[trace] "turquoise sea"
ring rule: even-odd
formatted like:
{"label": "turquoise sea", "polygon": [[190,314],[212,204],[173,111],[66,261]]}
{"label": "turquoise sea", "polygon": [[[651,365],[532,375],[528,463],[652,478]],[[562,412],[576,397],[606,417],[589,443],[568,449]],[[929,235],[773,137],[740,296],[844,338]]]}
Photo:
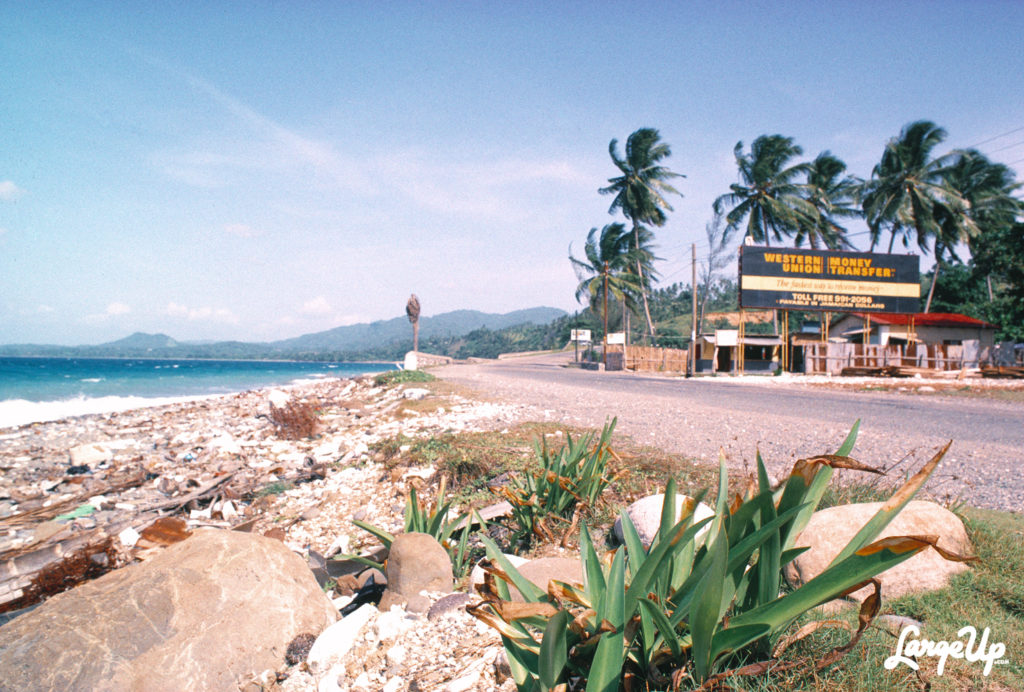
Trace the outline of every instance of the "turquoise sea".
{"label": "turquoise sea", "polygon": [[272,386],[300,383],[321,378],[343,378],[361,374],[397,369],[395,363],[324,363],[284,361],[180,360],[100,358],[22,358],[0,357],[0,427],[4,427],[91,413],[102,413]]}

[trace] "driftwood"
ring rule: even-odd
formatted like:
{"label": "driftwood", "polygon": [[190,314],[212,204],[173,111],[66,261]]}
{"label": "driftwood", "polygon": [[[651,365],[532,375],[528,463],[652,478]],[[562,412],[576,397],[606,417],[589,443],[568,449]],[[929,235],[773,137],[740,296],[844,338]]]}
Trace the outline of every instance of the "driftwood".
{"label": "driftwood", "polygon": [[988,378],[1007,378],[1024,379],[1024,367],[1010,366],[983,366],[981,369],[982,376]]}

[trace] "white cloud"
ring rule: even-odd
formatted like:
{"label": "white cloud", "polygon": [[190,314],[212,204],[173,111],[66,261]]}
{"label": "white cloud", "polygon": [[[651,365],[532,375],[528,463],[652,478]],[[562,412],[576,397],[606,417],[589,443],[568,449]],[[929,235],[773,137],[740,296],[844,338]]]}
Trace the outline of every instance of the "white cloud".
{"label": "white cloud", "polygon": [[8,201],[12,201],[24,194],[24,190],[20,188],[13,182],[9,180],[0,181],[0,200]]}
{"label": "white cloud", "polygon": [[[127,304],[115,301],[109,304],[102,313],[97,313],[86,315],[81,319],[87,323],[95,323],[104,322],[112,318],[128,314],[131,312],[131,307]],[[45,306],[41,306],[40,312],[45,312]]]}
{"label": "white cloud", "polygon": [[300,312],[309,315],[325,315],[331,313],[333,309],[325,297],[321,295],[313,299],[306,301],[301,307]]}
{"label": "white cloud", "polygon": [[249,225],[238,223],[233,224],[226,224],[224,227],[224,231],[229,234],[242,238],[252,238],[257,236],[258,232]]}
{"label": "white cloud", "polygon": [[126,304],[119,302],[113,302],[108,305],[106,309],[105,314],[109,316],[117,316],[127,314],[131,312],[131,308]]}
{"label": "white cloud", "polygon": [[231,311],[223,308],[214,308],[209,306],[205,306],[197,308],[192,308],[172,301],[168,305],[166,309],[167,314],[174,317],[181,317],[193,321],[208,321],[225,323],[230,324],[238,324],[239,320]]}

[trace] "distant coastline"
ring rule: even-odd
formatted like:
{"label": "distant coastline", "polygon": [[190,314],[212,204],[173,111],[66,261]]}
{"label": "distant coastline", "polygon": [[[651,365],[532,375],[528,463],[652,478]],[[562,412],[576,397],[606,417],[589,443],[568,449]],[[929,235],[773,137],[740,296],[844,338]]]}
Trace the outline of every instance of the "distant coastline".
{"label": "distant coastline", "polygon": [[384,361],[323,363],[285,360],[256,360],[89,357],[20,357],[0,356],[0,428],[90,414],[99,414],[201,399],[272,387],[288,387],[312,382],[353,377],[397,369],[397,363]]}

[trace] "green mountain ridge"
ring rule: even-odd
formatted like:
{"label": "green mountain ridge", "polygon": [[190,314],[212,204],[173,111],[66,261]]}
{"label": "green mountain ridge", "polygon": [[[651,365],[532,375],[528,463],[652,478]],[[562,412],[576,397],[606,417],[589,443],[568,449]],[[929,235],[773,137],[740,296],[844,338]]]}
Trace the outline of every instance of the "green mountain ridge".
{"label": "green mountain ridge", "polygon": [[[394,358],[395,354],[411,348],[412,330],[407,318],[403,317],[345,326],[273,342],[222,341],[218,342],[180,342],[163,333],[152,334],[137,332],[118,340],[95,345],[65,346],[30,344],[0,345],[0,356],[106,357],[195,358],[252,358],[353,359]],[[568,314],[563,310],[547,307],[537,307],[501,314],[485,313],[472,310],[458,310],[420,319],[421,344],[430,339],[456,339],[477,330],[498,330],[525,324],[545,324]]]}

